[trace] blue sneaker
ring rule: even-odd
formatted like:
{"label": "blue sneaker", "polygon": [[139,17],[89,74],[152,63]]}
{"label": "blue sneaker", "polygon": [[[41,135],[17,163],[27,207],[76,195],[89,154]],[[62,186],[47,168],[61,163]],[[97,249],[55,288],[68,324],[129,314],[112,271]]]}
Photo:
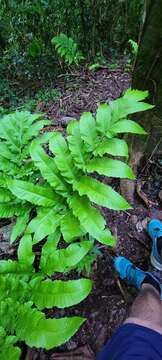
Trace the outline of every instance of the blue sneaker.
{"label": "blue sneaker", "polygon": [[145,282],[154,286],[160,293],[160,297],[162,301],[162,289],[159,281],[152,274],[148,272],[144,272],[144,271],[137,267],[130,261],[126,258],[121,256],[115,257],[114,264],[116,270],[119,274],[120,278],[124,280],[130,285],[132,285],[138,289],[140,289],[144,280],[148,279],[149,280]]}
{"label": "blue sneaker", "polygon": [[152,240],[152,245],[151,260],[151,264],[157,269],[161,271],[162,271],[162,260],[160,254],[158,250],[158,238],[162,237],[162,224],[159,220],[155,219],[154,219],[150,221],[147,227],[147,229],[148,233]]}

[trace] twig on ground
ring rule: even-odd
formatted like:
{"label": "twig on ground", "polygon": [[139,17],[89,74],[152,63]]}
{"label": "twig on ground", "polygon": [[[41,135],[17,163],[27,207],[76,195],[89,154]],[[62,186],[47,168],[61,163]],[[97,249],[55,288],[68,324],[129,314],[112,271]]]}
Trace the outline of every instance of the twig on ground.
{"label": "twig on ground", "polygon": [[126,294],[123,288],[119,279],[118,277],[116,280],[116,281],[120,291],[126,303],[128,303],[128,299]]}
{"label": "twig on ground", "polygon": [[143,173],[143,171],[147,168],[148,164],[152,158],[159,146],[162,140],[162,139],[161,137],[158,143],[157,143],[149,158],[146,163],[144,167],[142,168],[141,173]]}
{"label": "twig on ground", "polygon": [[144,185],[145,181],[138,181],[136,186],[136,190],[138,195],[143,201],[148,208],[150,208],[152,206],[157,205],[157,202],[154,202],[148,199],[146,194],[142,191],[142,185]]}

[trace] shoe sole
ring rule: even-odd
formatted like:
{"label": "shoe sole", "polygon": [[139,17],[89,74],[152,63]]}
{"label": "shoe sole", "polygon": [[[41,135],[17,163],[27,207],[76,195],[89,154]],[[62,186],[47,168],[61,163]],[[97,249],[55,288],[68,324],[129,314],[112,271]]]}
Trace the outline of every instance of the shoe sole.
{"label": "shoe sole", "polygon": [[153,264],[153,268],[154,266],[157,270],[162,271],[162,263],[159,263],[155,258],[152,253],[150,258],[151,262],[152,266]]}

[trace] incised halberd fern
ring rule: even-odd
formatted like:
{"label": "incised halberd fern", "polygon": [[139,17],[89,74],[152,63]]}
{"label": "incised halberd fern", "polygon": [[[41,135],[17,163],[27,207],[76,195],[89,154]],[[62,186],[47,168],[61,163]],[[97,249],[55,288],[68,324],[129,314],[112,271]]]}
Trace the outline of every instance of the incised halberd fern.
{"label": "incised halberd fern", "polygon": [[[90,240],[86,241],[87,236],[107,245],[114,246],[115,240],[111,233],[106,227],[106,222],[99,210],[94,204],[114,210],[125,210],[131,208],[125,199],[109,186],[94,178],[92,174],[96,174],[112,177],[134,179],[134,175],[130,167],[122,161],[113,158],[120,157],[128,159],[128,147],[125,141],[117,136],[126,132],[144,135],[145,131],[140,125],[127,118],[130,113],[151,109],[152,105],[142,102],[148,95],[147,91],[128,90],[123,97],[108,104],[99,105],[95,119],[91,113],[83,113],[79,121],[72,121],[68,126],[66,140],[60,132],[48,133],[40,138],[36,139],[26,146],[24,138],[30,140],[38,133],[33,133],[33,121],[25,127],[26,123],[24,119],[24,129],[19,137],[19,127],[14,132],[15,117],[24,115],[19,113],[12,115],[10,119],[11,124],[5,122],[3,117],[0,127],[1,146],[0,203],[0,217],[18,217],[12,233],[11,241],[15,240],[24,232],[18,251],[18,262],[6,261],[0,261],[1,300],[1,310],[0,337],[3,350],[6,358],[6,346],[10,348],[18,339],[24,340],[30,346],[38,346],[49,348],[59,345],[71,337],[82,323],[83,319],[47,319],[37,310],[54,306],[62,307],[71,305],[79,302],[88,295],[92,283],[79,280],[82,284],[77,287],[77,296],[75,290],[78,283],[53,283],[45,277],[50,276],[55,272],[65,272],[76,266],[90,251],[94,242]],[[46,242],[43,247],[40,263],[40,272],[36,275],[32,266],[34,259],[31,246],[46,238]],[[67,285],[72,287],[73,296],[67,299],[63,296]],[[65,241],[66,247],[61,250],[59,245],[60,239]],[[19,355],[19,350],[15,347],[15,360]],[[39,115],[27,114],[36,119]],[[59,291],[57,302],[54,293]],[[65,331],[60,330],[60,326],[65,326]],[[13,287],[18,290],[10,292]],[[51,291],[47,291],[48,283]],[[45,148],[41,145],[46,142]],[[43,333],[47,328],[47,334]],[[49,301],[50,292],[52,296]],[[25,262],[25,272],[23,267]],[[7,162],[5,167],[5,158]],[[30,323],[30,331],[28,327]]]}
{"label": "incised halberd fern", "polygon": [[[56,280],[52,281],[47,275],[46,268],[47,257],[50,262],[48,273],[50,267],[50,273],[61,272],[68,268],[71,263],[75,263],[83,258],[90,248],[88,241],[83,241],[83,246],[76,244],[71,244],[71,253],[64,250],[56,250],[59,237],[58,231],[43,247],[39,268],[39,272],[35,271],[33,264],[35,256],[32,250],[32,237],[29,235],[24,235],[20,242],[18,250],[18,261],[6,260],[0,260],[0,355],[0,359],[17,360],[20,358],[21,352],[20,348],[16,345],[17,341],[24,341],[28,346],[33,347],[50,349],[60,345],[68,340],[79,328],[85,320],[83,317],[75,316],[56,319],[46,318],[42,311],[44,308],[49,309],[55,307],[62,308],[66,308],[79,303],[87,297],[91,290],[92,286],[91,280],[87,279],[72,280],[68,281]],[[55,255],[55,261],[48,257],[50,253]],[[78,253],[78,261],[76,258],[76,253]]]}
{"label": "incised halberd fern", "polygon": [[36,182],[40,175],[40,172],[35,167],[30,158],[30,150],[31,141],[36,137],[38,142],[43,143],[50,137],[50,133],[42,135],[38,134],[42,128],[50,124],[50,121],[42,119],[43,115],[41,114],[32,114],[27,111],[17,111],[3,116],[0,120],[0,218],[9,218],[14,215],[19,216],[17,229],[14,228],[11,236],[11,242],[16,240],[17,236],[21,234],[24,230],[24,228],[29,218],[29,213],[31,208],[30,204],[25,203],[25,204],[12,194],[9,190],[7,184],[7,179],[22,179],[29,181]]}
{"label": "incised halberd fern", "polygon": [[106,176],[112,177],[134,179],[134,175],[130,167],[125,162],[112,158],[115,156],[128,158],[128,146],[124,140],[117,138],[118,134],[129,132],[144,135],[145,131],[140,125],[131,120],[127,119],[127,115],[138,111],[142,111],[153,108],[152,106],[141,101],[149,95],[147,91],[128,90],[123,97],[111,102],[110,105],[104,104],[99,106],[96,115],[96,119],[89,113],[83,113],[79,121],[73,121],[68,125],[67,132],[67,137],[66,141],[61,133],[55,132],[50,135],[49,145],[49,149],[52,155],[48,155],[38,141],[33,141],[30,148],[30,152],[34,165],[40,172],[42,177],[41,184],[26,181],[11,179],[7,179],[7,186],[14,196],[23,201],[24,206],[36,207],[37,216],[31,220],[27,227],[27,233],[34,234],[34,243],[37,243],[47,236],[54,233],[58,229],[61,233],[66,243],[70,243],[75,240],[81,238],[88,234],[103,244],[112,245],[115,243],[115,239],[106,227],[106,223],[99,210],[93,204],[106,207],[113,210],[125,210],[131,208],[125,199],[109,186],[101,182],[92,176],[93,173]]}

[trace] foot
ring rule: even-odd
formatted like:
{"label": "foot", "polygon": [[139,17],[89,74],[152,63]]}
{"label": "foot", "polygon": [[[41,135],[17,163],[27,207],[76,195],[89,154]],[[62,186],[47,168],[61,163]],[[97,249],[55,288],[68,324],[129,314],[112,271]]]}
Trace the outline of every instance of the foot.
{"label": "foot", "polygon": [[160,283],[151,273],[147,272],[145,272],[139,268],[134,266],[134,264],[126,258],[121,256],[119,256],[114,259],[114,265],[117,272],[118,272],[121,279],[126,280],[127,284],[132,285],[138,289],[140,289],[143,283],[148,283],[155,287],[159,292],[162,301],[162,291]]}
{"label": "foot", "polygon": [[161,256],[162,246],[162,224],[159,220],[155,219],[154,219],[150,221],[147,227],[147,229],[148,233],[152,240],[152,245],[151,260],[151,264],[157,269],[161,271],[162,271],[162,260]]}

